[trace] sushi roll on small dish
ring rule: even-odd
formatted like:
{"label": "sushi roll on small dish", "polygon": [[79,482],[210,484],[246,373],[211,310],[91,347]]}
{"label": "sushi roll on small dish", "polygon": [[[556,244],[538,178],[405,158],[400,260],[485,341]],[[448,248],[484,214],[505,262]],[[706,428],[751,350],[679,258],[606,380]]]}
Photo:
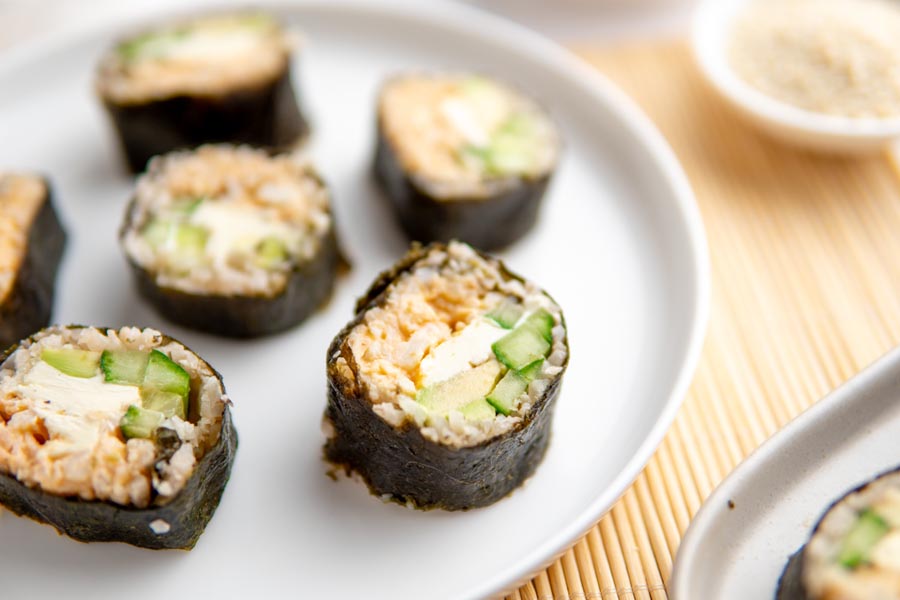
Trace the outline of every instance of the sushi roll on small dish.
{"label": "sushi roll on small dish", "polygon": [[237,442],[221,377],[212,367],[180,343],[152,329],[127,328],[53,327],[42,330],[13,348],[0,367],[0,503],[16,513],[54,526],[58,531],[80,541],[118,541],[153,549],[193,547],[216,509],[230,473]]}
{"label": "sushi roll on small dish", "polygon": [[56,274],[64,251],[66,236],[52,204],[49,184],[42,178],[31,175],[0,172],[0,349],[6,349],[24,337],[49,324],[53,304]]}
{"label": "sushi roll on small dish", "polygon": [[563,313],[554,300],[534,284],[508,271],[501,262],[458,242],[414,247],[399,263],[379,277],[358,304],[355,318],[334,338],[327,355],[328,403],[322,424],[327,436],[325,459],[362,477],[374,495],[420,508],[465,509],[486,506],[506,496],[536,470],[548,445],[553,411],[569,356]]}
{"label": "sushi roll on small dish", "polygon": [[792,557],[779,583],[777,600],[863,600],[900,598],[900,470],[892,470],[851,491],[833,503],[817,523],[807,544]]}
{"label": "sushi roll on small dish", "polygon": [[345,264],[338,248],[327,187],[311,169],[288,155],[270,156],[261,150],[221,145],[174,153],[155,158],[146,174],[139,178],[134,198],[128,208],[120,237],[140,293],[168,319],[189,327],[225,336],[252,337],[280,331],[298,324],[330,297],[337,270]]}
{"label": "sushi roll on small dish", "polygon": [[142,172],[151,156],[213,142],[241,143],[272,149],[286,149],[304,136],[308,129],[297,105],[290,70],[292,43],[290,36],[273,17],[260,13],[210,15],[161,25],[125,39],[105,53],[99,63],[96,78],[97,91],[111,118],[132,171]]}
{"label": "sushi roll on small dish", "polygon": [[531,229],[537,220],[542,199],[560,158],[561,140],[558,130],[546,112],[532,100],[507,85],[484,77],[464,74],[407,74],[392,78],[382,87],[378,104],[375,174],[393,205],[399,222],[410,238],[421,242],[461,240],[485,251],[510,245]]}

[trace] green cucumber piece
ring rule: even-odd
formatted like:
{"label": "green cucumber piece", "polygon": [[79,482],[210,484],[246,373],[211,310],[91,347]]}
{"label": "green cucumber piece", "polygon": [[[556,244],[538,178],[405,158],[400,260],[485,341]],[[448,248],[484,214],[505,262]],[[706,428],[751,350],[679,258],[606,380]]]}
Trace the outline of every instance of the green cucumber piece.
{"label": "green cucumber piece", "polygon": [[505,301],[486,314],[485,316],[493,321],[505,329],[512,329],[518,322],[524,311],[521,305],[510,301]]}
{"label": "green cucumber piece", "polygon": [[111,383],[138,386],[142,384],[148,363],[149,354],[145,351],[127,350],[105,350],[100,357],[100,367],[105,377],[106,382]]}
{"label": "green cucumber piece", "polygon": [[209,236],[209,231],[204,227],[187,223],[181,223],[176,226],[175,235],[175,243],[179,253],[186,254],[193,256],[200,256],[204,253]]}
{"label": "green cucumber piece", "polygon": [[129,439],[136,438],[150,439],[165,419],[163,414],[152,410],[148,410],[131,404],[120,421],[120,428],[124,437]]}
{"label": "green cucumber piece", "polygon": [[867,561],[870,552],[877,542],[889,532],[890,528],[886,522],[874,511],[867,509],[862,512],[856,522],[848,533],[843,542],[838,558],[838,562],[847,569],[852,569]]}
{"label": "green cucumber piece", "polygon": [[514,370],[509,370],[486,398],[487,402],[496,409],[496,411],[504,415],[508,415],[515,410],[515,401],[526,391],[528,384],[528,380]]}
{"label": "green cucumber piece", "polygon": [[150,353],[143,381],[142,388],[146,390],[152,389],[176,394],[186,399],[190,390],[190,376],[184,369],[159,350],[154,349]]}
{"label": "green cucumber piece", "polygon": [[534,155],[530,148],[523,147],[516,142],[503,139],[493,141],[490,151],[490,159],[486,167],[488,174],[498,176],[529,173],[534,162]]}
{"label": "green cucumber piece", "polygon": [[518,373],[529,383],[535,379],[540,373],[544,362],[543,358],[536,360],[523,368]]}
{"label": "green cucumber piece", "polygon": [[492,405],[488,403],[486,399],[480,398],[469,403],[462,407],[460,411],[465,419],[471,421],[481,421],[491,419],[496,415],[496,411]]}
{"label": "green cucumber piece", "polygon": [[141,234],[150,246],[155,250],[167,244],[173,232],[173,227],[171,222],[167,220],[152,219],[143,226]]}
{"label": "green cucumber piece", "polygon": [[117,49],[118,54],[124,61],[129,63],[144,60],[161,58],[167,55],[172,49],[176,45],[189,35],[189,31],[186,27],[173,30],[149,32],[135,37],[120,44]]}
{"label": "green cucumber piece", "polygon": [[99,352],[76,349],[63,348],[57,349],[48,348],[42,351],[41,360],[63,373],[74,377],[87,378],[92,377],[97,374],[101,356]]}
{"label": "green cucumber piece", "polygon": [[555,321],[552,315],[544,309],[540,309],[527,317],[521,324],[492,345],[492,349],[499,361],[512,370],[519,371],[546,357],[550,350],[552,338],[552,328]]}
{"label": "green cucumber piece", "polygon": [[500,374],[501,368],[499,364],[494,361],[489,361],[479,366],[462,372],[449,379],[422,389],[417,395],[416,400],[430,411],[445,416],[452,410],[458,410],[473,402],[483,399],[491,390]]}
{"label": "green cucumber piece", "polygon": [[534,135],[536,128],[534,118],[525,113],[518,112],[509,116],[496,130],[495,137],[524,138],[529,138]]}
{"label": "green cucumber piece", "polygon": [[181,197],[173,201],[171,207],[171,211],[183,216],[187,217],[194,213],[199,206],[205,199],[201,197],[195,197],[188,196],[184,197]]}
{"label": "green cucumber piece", "polygon": [[257,265],[265,269],[270,269],[286,261],[289,255],[286,243],[278,237],[265,237],[256,247],[256,261]]}
{"label": "green cucumber piece", "polygon": [[530,327],[540,334],[547,342],[552,342],[552,330],[555,324],[555,318],[546,310],[541,308],[529,315],[522,326]]}
{"label": "green cucumber piece", "polygon": [[141,390],[142,402],[142,408],[162,413],[166,418],[177,416],[182,419],[186,419],[187,409],[187,397],[176,393],[149,388]]}

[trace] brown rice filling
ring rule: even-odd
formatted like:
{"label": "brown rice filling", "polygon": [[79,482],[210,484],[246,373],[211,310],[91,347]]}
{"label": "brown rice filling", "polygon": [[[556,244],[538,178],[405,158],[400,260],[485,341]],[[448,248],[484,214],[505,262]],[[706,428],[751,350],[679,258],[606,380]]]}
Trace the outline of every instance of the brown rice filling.
{"label": "brown rice filling", "polygon": [[28,175],[8,174],[0,173],[0,303],[7,297],[13,288],[19,271],[27,251],[28,237],[32,225],[47,198],[47,191],[45,183],[41,178]]}

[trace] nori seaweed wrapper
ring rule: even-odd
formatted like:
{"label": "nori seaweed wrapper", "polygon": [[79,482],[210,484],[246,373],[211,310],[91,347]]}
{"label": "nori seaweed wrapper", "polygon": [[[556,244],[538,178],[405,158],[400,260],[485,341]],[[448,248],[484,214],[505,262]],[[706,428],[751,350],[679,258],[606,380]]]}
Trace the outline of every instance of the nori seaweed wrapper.
{"label": "nori seaweed wrapper", "polygon": [[[335,231],[334,216],[332,212],[330,230],[323,236],[317,253],[308,260],[294,265],[283,288],[273,296],[249,295],[195,294],[157,284],[154,275],[126,256],[139,292],[167,319],[187,327],[219,335],[240,338],[259,337],[288,329],[300,323],[330,299],[338,273],[350,267],[342,252]],[[120,240],[132,225],[134,198],[126,213],[126,219],[120,232]]]}
{"label": "nori seaweed wrapper", "polygon": [[[117,541],[151,549],[192,549],[216,510],[229,478],[238,443],[237,433],[233,425],[229,408],[226,403],[222,417],[218,441],[200,460],[182,490],[165,505],[134,508],[103,501],[88,501],[75,497],[64,497],[27,486],[8,474],[0,473],[0,503],[14,513],[54,527],[61,533],[81,542],[104,542]],[[164,534],[155,534],[149,525],[157,520],[165,521],[171,528]],[[8,349],[4,359],[15,351],[18,346]],[[213,369],[221,385],[221,375]]]}
{"label": "nori seaweed wrapper", "polygon": [[510,186],[505,178],[505,183],[486,187],[491,191],[486,197],[436,197],[429,192],[428,182],[419,176],[409,173],[404,169],[379,120],[374,165],[374,173],[392,205],[398,222],[411,240],[423,242],[459,240],[483,250],[494,250],[508,246],[526,234],[536,223],[543,198],[553,173],[534,178],[517,178]]}
{"label": "nori seaweed wrapper", "polygon": [[[425,439],[414,423],[406,422],[396,428],[377,416],[358,381],[346,379],[337,367],[336,358],[343,355],[352,369],[353,357],[341,354],[344,341],[351,331],[363,318],[366,311],[381,304],[389,285],[437,245],[424,247],[414,245],[412,250],[391,269],[381,274],[356,305],[356,316],[332,341],[327,354],[328,402],[324,415],[334,429],[324,448],[325,459],[348,472],[356,471],[365,480],[372,494],[423,509],[462,510],[490,505],[506,496],[533,474],[544,455],[550,439],[553,410],[560,391],[564,371],[555,376],[521,422],[510,431],[470,447],[455,448]],[[500,265],[503,275],[522,280],[508,271]]]}
{"label": "nori seaweed wrapper", "polygon": [[205,143],[226,142],[249,145],[276,151],[285,150],[307,135],[309,128],[298,107],[290,72],[290,61],[286,61],[283,71],[274,79],[255,86],[225,89],[217,95],[181,95],[139,103],[121,104],[104,98],[103,103],[110,116],[117,133],[129,167],[135,173],[143,171],[151,157],[179,149],[191,148]]}
{"label": "nori seaweed wrapper", "polygon": [[52,191],[48,181],[44,180],[45,198],[31,225],[27,236],[26,249],[12,288],[0,305],[0,348],[5,349],[22,339],[49,324],[53,305],[56,275],[63,253],[67,237],[53,206]]}
{"label": "nori seaweed wrapper", "polygon": [[804,589],[802,581],[802,575],[803,549],[800,549],[790,557],[786,566],[779,579],[775,600],[807,600],[807,596]]}

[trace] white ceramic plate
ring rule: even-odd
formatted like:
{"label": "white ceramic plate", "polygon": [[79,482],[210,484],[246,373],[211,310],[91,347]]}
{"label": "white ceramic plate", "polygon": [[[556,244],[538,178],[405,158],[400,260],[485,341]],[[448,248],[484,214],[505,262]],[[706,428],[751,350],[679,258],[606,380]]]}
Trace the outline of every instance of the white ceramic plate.
{"label": "white ceramic plate", "polygon": [[[189,597],[248,596],[261,590],[311,598],[478,598],[510,588],[564,550],[611,506],[651,455],[677,410],[696,362],[707,317],[708,271],[704,233],[687,181],[663,139],[624,96],[587,67],[536,35],[466,7],[438,2],[371,3],[322,1],[290,4],[263,2],[306,33],[308,42],[295,78],[316,132],[309,151],[333,188],[339,231],[355,267],[327,308],[290,333],[243,343],[207,336],[166,323],[136,296],[117,245],[116,232],[133,181],[123,173],[107,120],[91,92],[92,65],[114,36],[153,15],[72,32],[8,57],[0,63],[0,165],[38,170],[51,175],[71,238],[58,283],[57,322],[154,325],[186,342],[222,372],[234,406],[240,445],[231,480],[215,516],[193,552],[151,552],[119,544],[84,545],[56,535],[53,529],[5,513],[0,520],[0,569],[4,596],[19,597],[37,584],[44,594],[89,594],[94,598],[158,598],[164,589]],[[329,480],[321,456],[320,417],[325,404],[324,353],[330,339],[351,316],[353,302],[376,274],[403,254],[407,244],[370,180],[374,94],[380,79],[398,68],[469,68],[499,75],[531,91],[548,106],[563,127],[567,150],[536,230],[502,255],[512,268],[543,284],[563,306],[569,323],[572,357],[556,415],[551,446],[536,475],[514,494],[489,508],[462,513],[419,512],[372,498],[360,483]]]}
{"label": "white ceramic plate", "polygon": [[832,501],[881,472],[900,464],[897,441],[900,432],[900,348],[887,355],[802,414],[767,441],[726,478],[707,500],[692,522],[679,549],[670,586],[671,600],[758,600],[774,598],[778,579],[788,559],[808,538],[812,528]]}

